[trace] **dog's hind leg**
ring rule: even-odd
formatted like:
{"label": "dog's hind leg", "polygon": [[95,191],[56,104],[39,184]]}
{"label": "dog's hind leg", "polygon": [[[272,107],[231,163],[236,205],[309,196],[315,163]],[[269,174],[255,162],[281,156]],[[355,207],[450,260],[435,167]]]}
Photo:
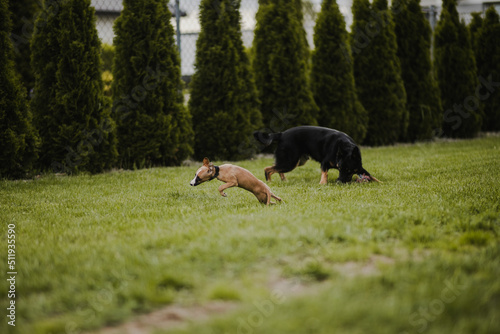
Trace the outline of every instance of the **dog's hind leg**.
{"label": "dog's hind leg", "polygon": [[[309,156],[308,155],[305,155],[301,156],[296,165],[296,167],[302,166],[309,160]],[[281,178],[282,181],[286,181],[286,177],[284,173],[283,172],[279,172],[279,174]]]}
{"label": "dog's hind leg", "polygon": [[299,159],[298,164],[297,162],[297,167],[299,166],[303,166],[309,159],[310,157],[307,155],[302,155]]}
{"label": "dog's hind leg", "polygon": [[271,181],[271,175],[278,172],[282,181],[286,181],[286,177],[284,173],[276,169],[276,166],[272,166],[264,168],[266,181]]}
{"label": "dog's hind leg", "polygon": [[275,154],[275,165],[271,167],[267,167],[265,170],[266,174],[266,180],[270,181],[270,175],[274,173],[279,173],[282,181],[286,180],[285,174],[291,171],[297,167],[303,165],[309,159],[308,155],[300,156],[300,153],[296,152],[293,147],[279,146]]}
{"label": "dog's hind leg", "polygon": [[[271,181],[271,175],[277,172],[276,167],[277,166],[269,166],[264,169],[265,173],[265,177],[266,181]],[[280,174],[281,176],[281,173]]]}

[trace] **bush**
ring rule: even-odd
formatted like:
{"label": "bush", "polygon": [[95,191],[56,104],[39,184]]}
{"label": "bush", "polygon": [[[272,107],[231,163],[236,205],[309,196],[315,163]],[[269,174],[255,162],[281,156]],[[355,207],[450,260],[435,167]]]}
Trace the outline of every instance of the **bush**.
{"label": "bush", "polygon": [[482,120],[482,107],[479,100],[473,98],[478,84],[476,65],[470,41],[470,35],[464,23],[459,21],[455,0],[444,0],[440,19],[436,27],[434,45],[435,67],[442,104],[444,111],[442,125],[443,134],[448,137],[456,137],[463,138],[476,136],[481,128]]}
{"label": "bush", "polygon": [[302,25],[302,12],[300,8],[300,2],[292,0],[261,1],[256,17],[257,22],[253,46],[255,54],[253,65],[264,124],[273,131],[281,131],[287,128],[300,125],[317,125],[318,108],[308,85],[308,47],[306,42],[304,29]]}
{"label": "bush", "polygon": [[314,35],[315,49],[312,55],[311,88],[315,101],[319,107],[318,120],[319,125],[336,129],[348,133],[358,144],[362,142],[366,134],[368,123],[368,114],[358,99],[354,79],[352,59],[348,42],[349,37],[345,27],[344,19],[335,0],[324,0],[321,11],[316,22]]}
{"label": "bush", "polygon": [[115,53],[115,47],[112,45],[107,44],[103,44],[102,47],[101,52],[102,66],[102,70],[103,72],[108,71],[112,71],[113,62]]}
{"label": "bush", "polygon": [[[500,17],[493,6],[486,11],[484,20],[475,34],[471,26],[471,34],[475,35],[475,42],[474,48],[477,67],[478,75],[484,79],[496,82],[500,81]],[[496,88],[494,91],[488,90],[488,94],[484,99],[484,119],[482,127],[484,131],[500,131],[500,89]]]}
{"label": "bush", "polygon": [[116,141],[114,133],[114,124],[111,119],[103,95],[103,85],[101,77],[100,43],[95,26],[95,11],[88,0],[70,0],[59,3],[45,2],[43,11],[47,14],[38,16],[32,41],[32,65],[35,72],[35,86],[33,99],[31,104],[36,122],[42,141],[39,165],[44,169],[51,168],[55,171],[64,172],[90,171],[96,173],[112,167],[116,158]]}
{"label": "bush", "polygon": [[432,138],[434,128],[439,128],[442,118],[442,113],[437,84],[433,77],[431,60],[430,56],[431,30],[430,25],[423,15],[419,0],[398,0],[393,2],[392,9],[395,25],[395,29],[397,40],[397,55],[401,63],[401,74],[407,96],[407,107],[409,114],[409,122],[406,140],[413,141]]}
{"label": "bush", "polygon": [[192,153],[193,132],[189,113],[183,104],[183,97],[181,89],[180,64],[177,48],[175,44],[173,27],[170,23],[171,14],[165,0],[125,0],[123,10],[114,27],[115,33],[114,45],[115,49],[112,90],[113,94],[113,117],[117,123],[118,145],[120,165],[125,168],[140,168],[153,166],[178,165]]}
{"label": "bush", "polygon": [[34,86],[34,75],[30,64],[31,56],[30,42],[32,37],[33,25],[36,14],[40,9],[39,4],[42,1],[32,0],[9,0],[9,8],[12,13],[12,18],[13,26],[11,36],[11,40],[13,41],[15,52],[14,58],[17,70],[21,75],[21,80],[28,94]]}
{"label": "bush", "polygon": [[191,86],[192,90],[189,102],[189,107],[192,114],[195,133],[195,157],[200,160],[205,156],[215,159],[224,159],[235,160],[247,158],[253,153],[250,143],[252,139],[252,132],[261,126],[261,118],[256,90],[250,69],[250,64],[241,39],[241,33],[239,7],[239,1],[222,0],[215,6],[213,0],[203,0],[200,5],[200,13],[201,31],[197,41],[195,68],[196,72],[192,78]]}
{"label": "bush", "polygon": [[14,61],[13,46],[9,37],[11,29],[10,13],[8,9],[8,0],[0,0],[0,146],[0,178],[19,178],[26,177],[31,170],[34,162],[37,158],[37,154],[38,136],[32,124],[32,117],[28,106],[26,90],[22,85],[18,74],[14,69]]}
{"label": "bush", "polygon": [[384,145],[394,143],[405,136],[408,123],[408,112],[406,108],[406,95],[401,75],[400,63],[396,53],[397,49],[396,38],[394,31],[394,22],[386,0],[375,0],[372,6],[367,0],[353,0],[353,12],[354,22],[352,27],[351,44],[353,55],[355,80],[359,98],[362,104],[368,112],[369,121],[367,135],[364,142],[370,145]]}
{"label": "bush", "polygon": [[101,52],[102,66],[102,78],[104,86],[103,90],[106,97],[112,97],[112,83],[113,79],[112,68],[115,51],[114,45],[103,44]]}
{"label": "bush", "polygon": [[[471,40],[471,45],[475,53],[477,50],[477,35],[483,24],[482,12],[472,12],[471,14],[472,18],[470,23],[468,27],[470,32]],[[477,55],[476,52],[475,55]]]}

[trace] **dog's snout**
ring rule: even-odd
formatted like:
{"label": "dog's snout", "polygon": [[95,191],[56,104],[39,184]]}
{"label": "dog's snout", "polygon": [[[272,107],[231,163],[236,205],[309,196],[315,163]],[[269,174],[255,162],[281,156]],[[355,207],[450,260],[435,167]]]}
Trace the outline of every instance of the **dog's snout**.
{"label": "dog's snout", "polygon": [[191,186],[195,186],[199,184],[200,184],[200,179],[197,174],[193,180],[191,180],[190,184]]}
{"label": "dog's snout", "polygon": [[343,183],[347,183],[351,181],[352,181],[352,176],[355,174],[349,171],[341,170],[338,177],[337,182]]}

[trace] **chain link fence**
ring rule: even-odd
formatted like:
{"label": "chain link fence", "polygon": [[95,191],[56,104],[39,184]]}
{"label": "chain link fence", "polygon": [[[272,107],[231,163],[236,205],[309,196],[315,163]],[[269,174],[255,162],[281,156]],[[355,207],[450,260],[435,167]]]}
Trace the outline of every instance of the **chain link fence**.
{"label": "chain link fence", "polygon": [[[175,0],[170,0],[169,4],[169,8],[172,13],[171,23],[177,33],[176,40],[180,35],[180,52],[181,60],[181,71],[183,76],[191,76],[194,72],[194,66],[196,46],[196,41],[200,32],[199,13],[199,7],[201,0],[179,0],[178,5]],[[92,0],[91,2],[96,11],[98,32],[103,44],[108,45],[112,45],[114,36],[113,25],[123,8],[122,0]],[[242,19],[241,23],[242,27],[242,37],[245,47],[250,47],[252,43],[253,39],[255,24],[255,15],[258,9],[258,0],[241,0],[240,12]],[[178,28],[176,17],[177,8],[178,6],[179,24]],[[214,0],[214,6],[216,6],[218,1]]]}
{"label": "chain link fence", "polygon": [[[180,49],[181,63],[181,72],[184,77],[194,75],[194,68],[196,45],[196,41],[200,32],[199,13],[199,7],[201,0],[170,0],[169,7],[172,14],[171,23],[177,33],[176,38]],[[119,16],[123,8],[122,0],[91,0],[92,5],[96,10],[98,33],[105,47],[112,45],[114,36],[113,27],[114,22]],[[258,0],[241,0],[240,8],[242,36],[244,47],[251,47],[253,39],[256,22],[255,16],[258,9]],[[303,0],[304,24],[310,48],[314,47],[313,40],[313,31],[316,18],[321,8],[321,0]],[[459,2],[458,9],[460,16],[466,23],[470,22],[472,11],[484,11],[490,5],[500,6],[498,2],[471,2],[463,3]],[[344,16],[347,28],[350,29],[352,22],[352,0],[337,0],[341,12]],[[433,28],[439,19],[440,8],[433,5],[422,4],[422,9]],[[214,0],[214,6],[218,6],[219,0]],[[178,20],[175,19],[178,13]]]}

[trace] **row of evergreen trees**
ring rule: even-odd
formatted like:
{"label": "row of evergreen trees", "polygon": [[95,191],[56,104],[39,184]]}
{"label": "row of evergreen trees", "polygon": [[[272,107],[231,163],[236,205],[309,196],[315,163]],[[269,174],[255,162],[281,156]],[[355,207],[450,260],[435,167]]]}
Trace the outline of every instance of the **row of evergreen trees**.
{"label": "row of evergreen trees", "polygon": [[[176,165],[189,156],[222,159],[240,159],[248,157],[258,150],[251,134],[255,130],[281,131],[293,126],[307,124],[327,126],[347,132],[360,143],[378,145],[427,139],[438,134],[453,137],[472,137],[480,130],[500,130],[500,95],[497,88],[500,77],[499,16],[492,8],[488,10],[484,19],[477,14],[468,28],[459,20],[455,0],[445,0],[434,38],[434,71],[430,55],[431,30],[421,11],[419,0],[394,0],[390,9],[386,0],[353,0],[354,21],[350,34],[335,0],[324,0],[316,24],[314,35],[315,50],[310,53],[305,34],[301,0],[260,0],[253,48],[247,53],[242,44],[239,8],[240,0],[202,0],[200,7],[201,32],[197,42],[196,72],[192,79],[189,108],[185,108],[181,88],[179,61],[166,0],[124,0],[124,10],[115,24],[115,53],[113,69],[112,99],[104,96],[101,75],[100,43],[96,32],[94,11],[89,0],[45,1],[37,21],[32,25],[33,36],[26,36],[25,27],[16,27],[13,35],[7,0],[0,0],[0,77],[0,132],[2,147],[0,155],[0,177],[24,177],[31,169],[71,172],[83,170],[97,172],[116,166],[130,168],[157,165]],[[10,6],[12,10],[32,8],[33,0],[24,0]],[[23,53],[31,56],[32,71],[22,71]],[[27,89],[35,86],[29,106],[26,96]],[[25,85],[14,69],[14,58]]]}
{"label": "row of evergreen trees", "polygon": [[[434,42],[434,69],[431,57],[431,27],[422,12],[419,0],[395,0],[389,9],[387,0],[354,0],[352,6],[354,22],[350,33],[346,31],[345,22],[335,0],[324,0],[315,26],[314,37],[315,50],[310,53],[303,24],[302,4],[300,0],[260,0],[253,46],[251,50],[254,85],[251,72],[247,77],[246,91],[251,97],[252,103],[233,106],[234,96],[241,94],[240,85],[236,84],[240,73],[248,73],[248,60],[241,48],[239,25],[226,18],[238,11],[239,1],[221,0],[214,6],[214,0],[204,0],[201,6],[201,22],[202,32],[197,42],[196,71],[193,80],[190,108],[195,125],[195,157],[200,158],[206,153],[218,158],[240,158],[248,152],[241,149],[249,132],[263,125],[268,131],[280,131],[293,126],[307,124],[331,127],[347,132],[358,142],[373,145],[391,144],[400,141],[412,141],[429,139],[435,136],[471,138],[481,130],[497,132],[500,128],[495,122],[500,118],[498,103],[500,93],[494,89],[496,80],[500,80],[498,29],[500,23],[493,7],[488,10],[484,22],[478,14],[469,28],[459,18],[456,8],[456,0],[444,0]],[[489,95],[475,96],[482,83]],[[233,124],[248,124],[243,119],[251,119],[250,125],[238,128]],[[475,43],[471,42],[469,29],[474,31]],[[234,37],[233,44],[226,44],[226,38]],[[235,69],[234,57],[241,58],[237,64]],[[252,111],[241,114],[242,107]],[[263,117],[260,124],[257,109]],[[236,46],[237,51],[232,51],[231,45]]]}
{"label": "row of evergreen trees", "polygon": [[[171,14],[164,0],[123,1],[124,9],[115,26],[115,53],[113,69],[112,99],[104,97],[101,60],[101,43],[96,30],[95,13],[90,0],[43,1],[36,16],[26,13],[27,8],[34,8],[33,1],[12,1],[0,0],[0,77],[0,137],[1,141],[0,166],[0,177],[25,177],[31,170],[50,170],[68,173],[83,171],[95,173],[117,166],[129,168],[157,165],[177,165],[192,153],[193,132],[191,126],[191,118],[183,100],[179,62],[173,29],[170,23]],[[30,69],[21,77],[15,72],[14,59],[20,68],[25,68],[26,54],[31,60]],[[14,11],[24,24],[12,31],[10,9]],[[31,87],[31,102],[26,98]],[[37,17],[34,22],[25,17]]]}

